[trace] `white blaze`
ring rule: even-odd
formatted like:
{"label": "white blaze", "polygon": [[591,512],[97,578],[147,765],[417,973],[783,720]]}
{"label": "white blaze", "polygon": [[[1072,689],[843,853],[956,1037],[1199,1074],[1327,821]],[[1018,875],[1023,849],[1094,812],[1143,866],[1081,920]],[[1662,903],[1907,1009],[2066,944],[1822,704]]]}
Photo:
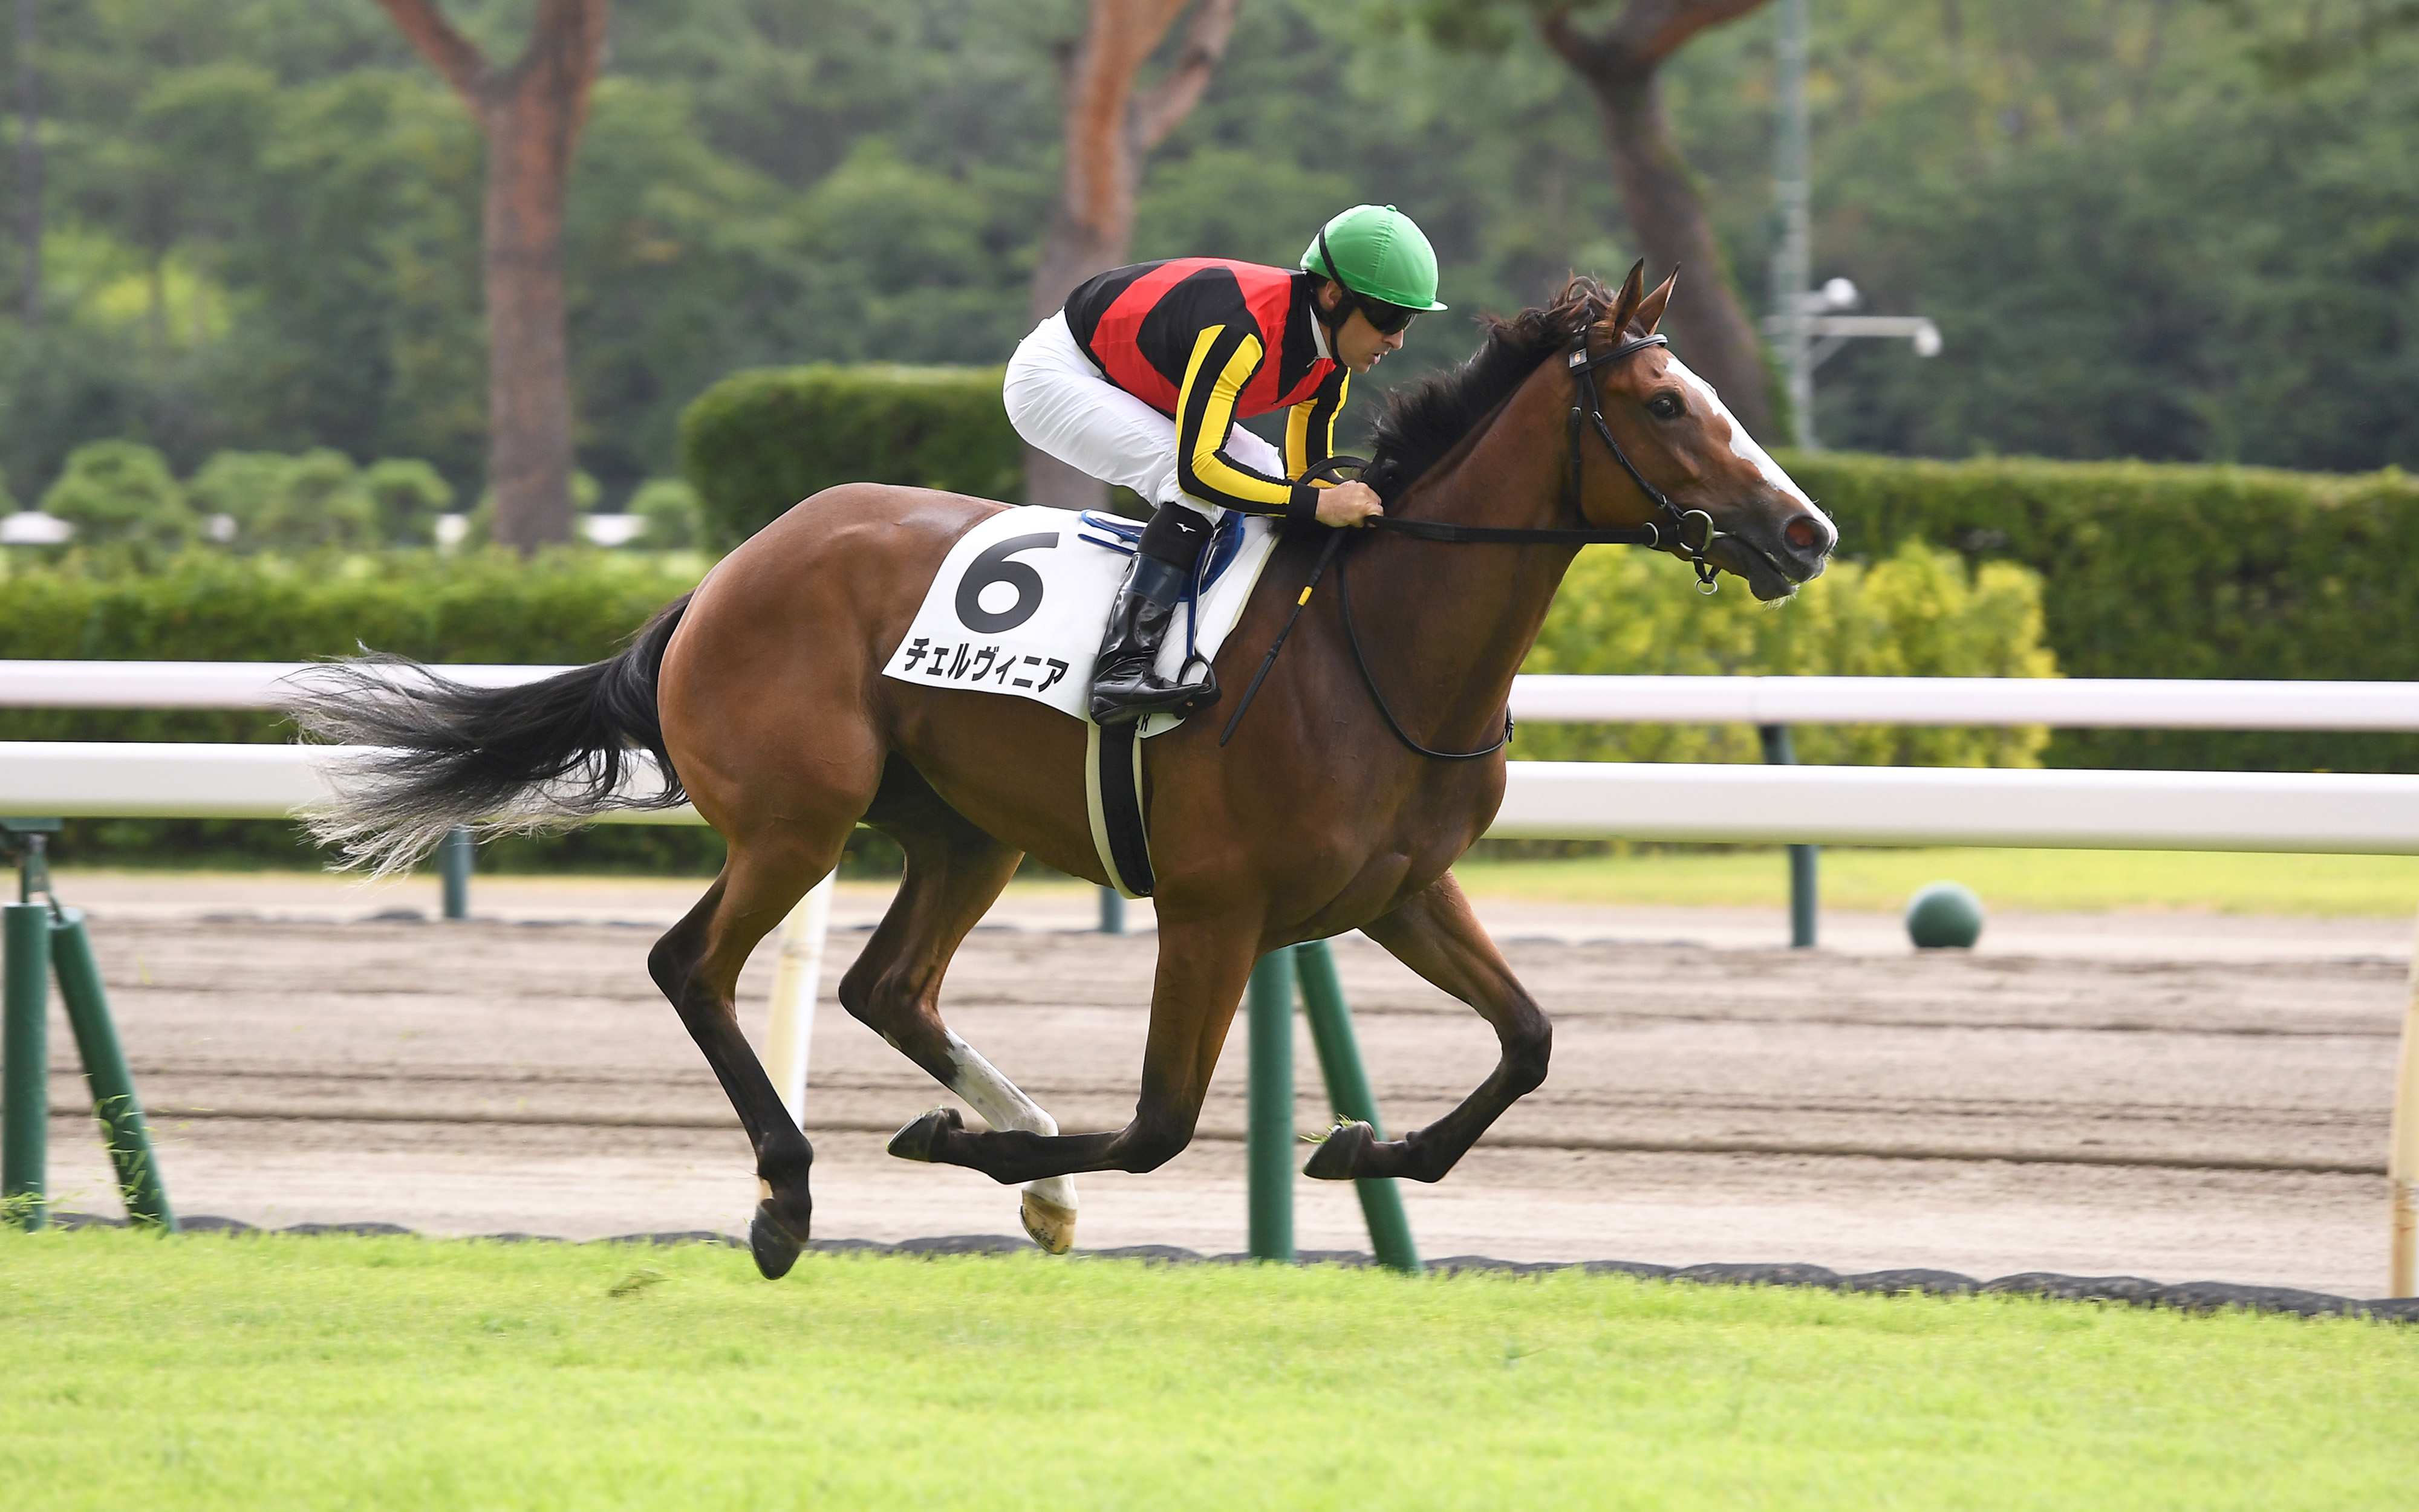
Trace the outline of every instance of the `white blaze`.
{"label": "white blaze", "polygon": [[[1670,370],[1709,407],[1728,422],[1731,429],[1731,449],[1733,454],[1750,463],[1772,487],[1798,502],[1826,527],[1833,527],[1827,516],[1779,466],[1726,407],[1714,389],[1674,358],[1670,360]],[[1832,537],[1837,538],[1836,527],[1831,528]]]}

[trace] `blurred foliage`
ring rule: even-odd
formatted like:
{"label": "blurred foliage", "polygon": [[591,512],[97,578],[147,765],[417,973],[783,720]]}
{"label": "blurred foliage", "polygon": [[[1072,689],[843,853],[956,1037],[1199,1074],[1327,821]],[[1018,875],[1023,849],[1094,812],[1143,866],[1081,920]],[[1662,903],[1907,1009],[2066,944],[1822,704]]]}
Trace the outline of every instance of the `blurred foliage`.
{"label": "blurred foliage", "polygon": [[689,406],[682,420],[683,467],[700,497],[707,540],[719,550],[733,546],[810,495],[837,484],[857,481],[904,483],[1012,500],[1022,488],[1023,448],[1005,414],[999,369],[817,366],[742,372],[715,386]]}
{"label": "blurred foliage", "polygon": [[[467,552],[444,558],[429,552],[339,553],[240,557],[193,550],[146,573],[116,571],[73,553],[55,567],[12,563],[0,580],[0,658],[292,661],[353,654],[362,646],[437,662],[573,664],[605,657],[661,605],[697,583],[702,559],[563,548],[527,560],[505,551]],[[10,710],[7,722],[18,739],[261,739],[259,715]],[[253,734],[147,734],[149,723],[196,723],[220,730],[250,728]],[[95,721],[129,726],[111,735],[65,733]]]}
{"label": "blurred foliage", "polygon": [[[291,661],[354,654],[362,646],[439,662],[580,664],[609,655],[664,603],[695,585],[703,561],[562,548],[528,562],[510,553],[321,553],[238,557],[191,550],[146,572],[130,571],[116,554],[77,550],[54,566],[0,560],[0,658]],[[297,826],[262,820],[71,819],[56,848],[66,865],[167,862],[182,865],[317,865],[321,859]],[[488,870],[614,870],[709,875],[720,865],[721,839],[701,827],[602,826],[563,835],[505,838],[482,848],[480,865]],[[294,737],[284,719],[261,711],[9,710],[0,714],[0,739],[281,742]]]}
{"label": "blurred foliage", "polygon": [[680,479],[653,479],[642,484],[633,496],[627,510],[646,523],[637,544],[648,550],[686,550],[699,545],[705,530],[702,505],[694,487]]}
{"label": "blurred foliage", "polygon": [[427,545],[435,543],[435,518],[450,507],[455,493],[432,465],[420,460],[388,459],[375,463],[362,473],[361,485],[376,509],[380,533],[387,542],[407,545]]}
{"label": "blurred foliage", "polygon": [[453,499],[453,491],[431,465],[417,460],[387,459],[360,469],[341,451],[322,447],[299,455],[233,451],[215,453],[180,487],[170,474],[164,454],[135,442],[107,442],[81,448],[45,504],[78,526],[75,543],[92,548],[119,544],[143,532],[128,522],[146,519],[157,545],[171,548],[200,539],[242,551],[305,552],[324,548],[362,551],[388,545],[433,544],[435,514]]}
{"label": "blurred foliage", "polygon": [[[1948,347],[1926,362],[1897,343],[1855,342],[1822,371],[1817,419],[1832,445],[1915,453],[2225,460],[2343,470],[2417,465],[2419,228],[2405,205],[2419,117],[2419,44],[2403,7],[2282,0],[2032,0],[2024,6],[1825,0],[1812,37],[1817,278],[1854,277],[1874,310],[1932,314]],[[180,475],[224,451],[426,458],[462,499],[481,493],[485,397],[477,251],[483,149],[461,108],[375,6],[312,0],[40,0],[46,175],[45,321],[29,332],[0,299],[0,472],[18,498],[42,497],[80,444],[130,437],[162,449]],[[1026,328],[1027,283],[1060,173],[1055,52],[1082,28],[1078,0],[660,0],[616,8],[611,59],[580,145],[568,206],[567,275],[580,462],[615,510],[647,479],[675,471],[681,408],[733,370],[823,361],[993,365]],[[1216,253],[1290,263],[1321,218],[1358,199],[1411,208],[1439,248],[1452,316],[1431,322],[1357,394],[1348,437],[1382,389],[1471,349],[1470,313],[1533,304],[1570,269],[1618,275],[1631,248],[1592,101],[1538,39],[1522,3],[1248,0],[1209,95],[1148,164],[1132,254]],[[1663,71],[1663,93],[1748,299],[1759,307],[1772,238],[1770,10],[1696,38]],[[527,0],[445,0],[494,55],[514,55],[529,23]],[[15,220],[0,229],[0,269],[20,266]],[[14,196],[14,155],[0,155],[0,194]],[[1437,25],[1456,14],[1476,23],[1439,43]]]}
{"label": "blurred foliage", "polygon": [[[1908,540],[1878,563],[1839,561],[1784,603],[1765,606],[1739,590],[1702,596],[1687,565],[1659,554],[1636,551],[1586,551],[1574,562],[1523,670],[1530,673],[1639,675],[2055,677],[2057,658],[2044,647],[2041,580],[2023,567],[1997,561],[1970,572],[1958,555]],[[1793,732],[1797,756],[1808,763],[2035,767],[2049,734],[2042,727],[1802,726]],[[1530,724],[1518,731],[1515,749],[1521,758],[1645,761],[1760,761],[1757,732],[1745,725],[1594,725]]]}
{"label": "blurred foliage", "polygon": [[41,509],[75,526],[78,539],[99,548],[132,551],[141,560],[155,553],[174,552],[196,540],[202,525],[159,451],[130,440],[90,442],[69,454],[60,476],[42,497]]}

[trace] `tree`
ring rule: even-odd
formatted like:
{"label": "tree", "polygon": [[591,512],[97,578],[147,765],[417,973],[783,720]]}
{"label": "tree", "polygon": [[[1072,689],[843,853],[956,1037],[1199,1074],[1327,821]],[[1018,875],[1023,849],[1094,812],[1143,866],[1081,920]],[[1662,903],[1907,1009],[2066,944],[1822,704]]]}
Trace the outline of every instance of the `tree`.
{"label": "tree", "polygon": [[[1066,162],[1058,199],[1034,276],[1029,319],[1037,322],[1059,309],[1070,293],[1084,281],[1124,263],[1129,253],[1143,160],[1196,106],[1225,52],[1239,0],[1199,0],[1178,55],[1158,86],[1137,97],[1134,81],[1189,0],[1092,0],[1084,38],[1060,53]],[[1104,505],[1106,486],[1035,449],[1026,448],[1027,501],[1077,509]]]}
{"label": "tree", "polygon": [[379,0],[405,36],[465,101],[487,145],[482,252],[489,351],[489,481],[497,500],[496,539],[524,550],[572,538],[573,435],[562,266],[565,184],[605,47],[609,0],[540,0],[529,44],[512,67],[499,70],[441,14],[436,0]]}
{"label": "tree", "polygon": [[1573,23],[1569,0],[1558,0],[1536,15],[1545,40],[1584,80],[1598,104],[1631,230],[1657,275],[1675,267],[1688,267],[1696,275],[1682,280],[1664,323],[1697,371],[1721,392],[1735,417],[1764,440],[1777,440],[1763,346],[1729,277],[1710,219],[1673,135],[1657,84],[1658,69],[1694,36],[1757,9],[1765,0],[1627,0],[1609,26],[1591,35]]}

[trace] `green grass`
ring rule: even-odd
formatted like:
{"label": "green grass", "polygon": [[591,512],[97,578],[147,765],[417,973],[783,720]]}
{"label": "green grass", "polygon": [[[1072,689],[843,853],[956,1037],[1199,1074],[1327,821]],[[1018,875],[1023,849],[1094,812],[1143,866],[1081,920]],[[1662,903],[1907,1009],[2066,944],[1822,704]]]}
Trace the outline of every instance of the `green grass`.
{"label": "green grass", "polygon": [[[1923,883],[1949,878],[1972,886],[1991,908],[2041,910],[2199,909],[2249,914],[2411,917],[2419,909],[2419,857],[2086,850],[1825,848],[1821,856],[1821,897],[1825,908],[1898,911]],[[1508,862],[1467,857],[1454,870],[1472,895],[1613,905],[1785,907],[1788,867],[1782,850],[1773,849],[1649,853]]]}
{"label": "green grass", "polygon": [[808,1258],[784,1283],[762,1283],[736,1251],[343,1239],[187,1238],[89,1232],[0,1237],[0,1461],[10,1507],[945,1507],[949,1508],[2340,1507],[2407,1505],[2419,1448],[2419,1332],[2358,1321],[2154,1313],[1996,1297],[1949,1301],[1637,1283],[1622,1277],[1406,1279],[1386,1274],[988,1259]]}

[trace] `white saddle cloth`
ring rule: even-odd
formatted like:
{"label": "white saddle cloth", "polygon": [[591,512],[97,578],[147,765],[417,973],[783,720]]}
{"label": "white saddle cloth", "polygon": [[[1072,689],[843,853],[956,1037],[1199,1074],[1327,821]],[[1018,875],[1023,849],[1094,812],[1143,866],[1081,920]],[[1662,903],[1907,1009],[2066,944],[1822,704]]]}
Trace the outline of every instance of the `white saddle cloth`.
{"label": "white saddle cloth", "polygon": [[[916,683],[1035,699],[1080,720],[1087,720],[1091,679],[1111,603],[1132,553],[1138,525],[1113,517],[1033,506],[1009,508],[981,521],[951,546],[903,639],[884,668],[884,676]],[[1204,553],[1195,594],[1178,609],[1156,664],[1163,677],[1178,679],[1190,653],[1213,659],[1242,611],[1274,545],[1275,521],[1228,512]],[[1179,718],[1158,714],[1144,724],[1145,737],[1177,726]]]}

